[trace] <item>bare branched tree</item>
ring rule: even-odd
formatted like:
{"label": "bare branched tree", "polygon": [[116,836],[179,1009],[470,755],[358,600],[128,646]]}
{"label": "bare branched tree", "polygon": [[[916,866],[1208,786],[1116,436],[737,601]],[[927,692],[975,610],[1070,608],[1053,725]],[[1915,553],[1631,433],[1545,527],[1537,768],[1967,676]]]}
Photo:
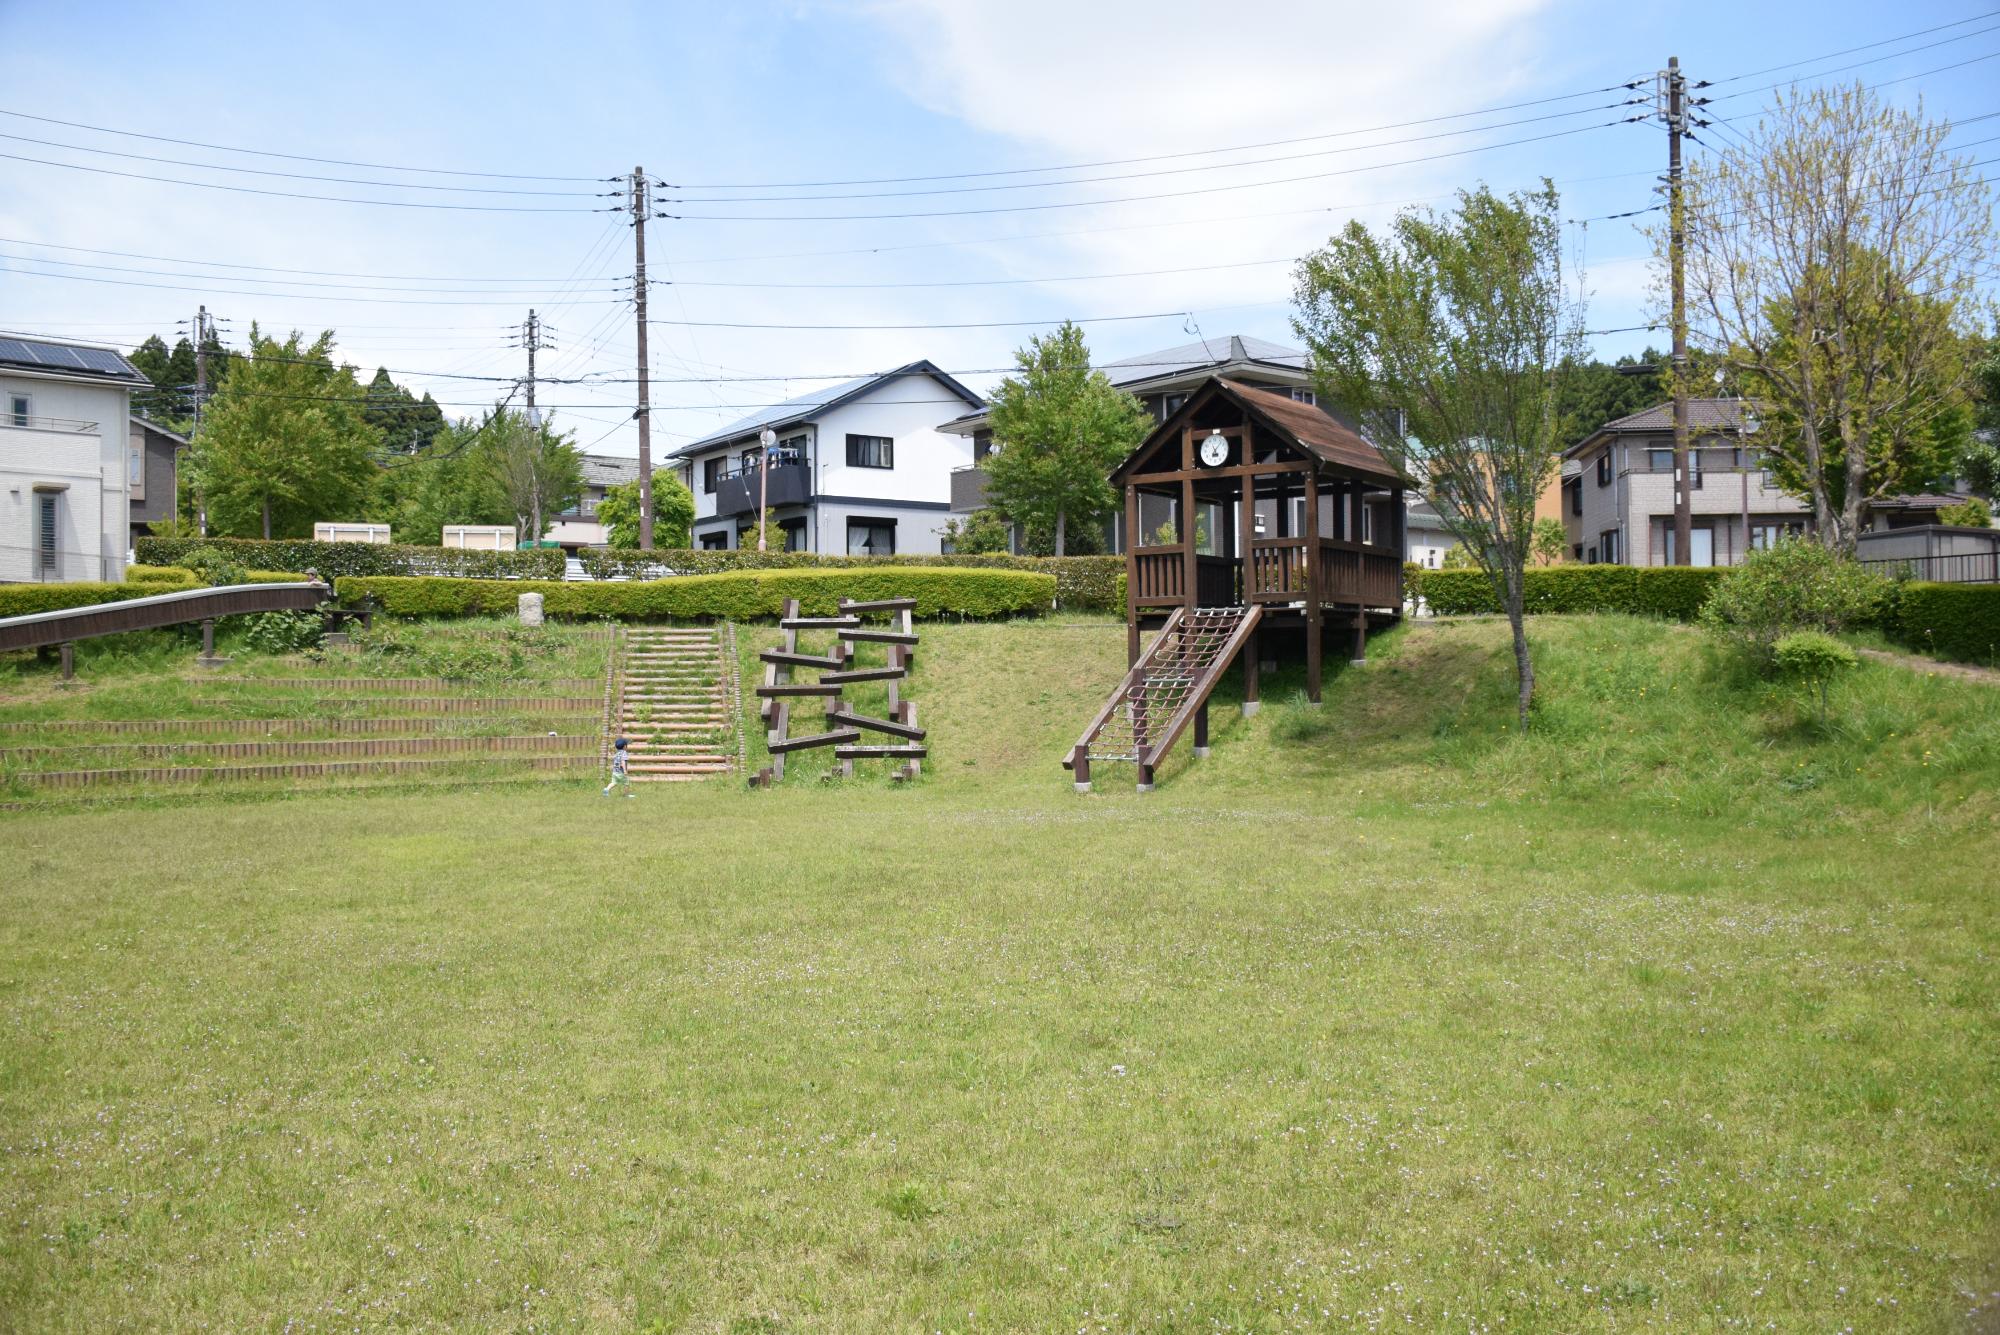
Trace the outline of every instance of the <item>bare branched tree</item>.
{"label": "bare branched tree", "polygon": [[[1795,90],[1737,144],[1725,145],[1688,173],[1687,277],[1691,335],[1763,409],[1769,426],[1759,442],[1780,483],[1811,503],[1818,535],[1828,547],[1851,554],[1871,501],[1932,480],[1941,417],[1962,413],[1970,384],[1969,343],[1984,309],[1974,290],[1995,249],[1989,190],[1968,159],[1946,145],[1951,126],[1890,105],[1865,86]],[[1653,238],[1664,248],[1666,227]]]}

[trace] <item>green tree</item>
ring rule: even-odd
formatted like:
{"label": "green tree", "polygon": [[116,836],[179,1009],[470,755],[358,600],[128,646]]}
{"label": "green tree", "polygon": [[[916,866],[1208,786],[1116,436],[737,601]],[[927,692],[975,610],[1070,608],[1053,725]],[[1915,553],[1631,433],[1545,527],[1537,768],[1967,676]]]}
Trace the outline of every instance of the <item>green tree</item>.
{"label": "green tree", "polygon": [[1976,354],[1971,358],[1974,408],[1973,433],[1962,448],[1954,470],[1976,494],[1989,500],[2000,499],[2000,333],[1982,342]]}
{"label": "green tree", "polygon": [[1637,357],[1627,355],[1609,363],[1597,360],[1567,359],[1558,396],[1558,440],[1574,444],[1607,423],[1658,404],[1666,396],[1661,370],[1669,358],[1649,347]]}
{"label": "green tree", "polygon": [[1534,521],[1531,540],[1531,555],[1537,564],[1546,566],[1561,563],[1569,549],[1567,533],[1562,520],[1552,517],[1544,517]]}
{"label": "green tree", "polygon": [[206,410],[193,453],[193,469],[205,494],[211,526],[226,534],[270,538],[308,536],[315,521],[351,518],[370,497],[377,469],[374,457],[380,438],[361,414],[361,392],[352,367],[334,364],[332,330],[307,345],[296,331],[283,343],[264,337],[254,324],[250,333],[251,357],[232,373]]}
{"label": "green tree", "polygon": [[368,386],[363,409],[364,416],[381,434],[384,448],[392,454],[416,454],[429,445],[446,426],[444,414],[427,392],[420,401],[392,380],[385,368],[379,368]]}
{"label": "green tree", "polygon": [[[1939,416],[1964,408],[1971,379],[1967,349],[1980,279],[1995,250],[1989,190],[1969,154],[1955,153],[1945,142],[1953,127],[1896,106],[1859,84],[1791,94],[1738,143],[1720,145],[1688,174],[1687,283],[1692,331],[1774,422],[1757,443],[1787,486],[1811,503],[1820,541],[1851,554],[1871,500],[1928,476],[1938,464]],[[1660,228],[1655,241],[1664,250],[1668,229]]]}
{"label": "green tree", "polygon": [[481,425],[469,421],[447,425],[431,442],[406,457],[388,457],[381,470],[369,519],[389,523],[400,540],[427,543],[439,541],[445,525],[502,525],[516,523],[515,513],[490,459],[481,450]]}
{"label": "green tree", "polygon": [[[690,547],[695,508],[694,496],[676,474],[667,470],[658,470],[653,477],[655,547],[661,549],[684,549]],[[598,507],[598,519],[606,526],[608,546],[615,549],[636,550],[639,546],[640,489],[636,480],[610,487]]]}
{"label": "green tree", "polygon": [[1068,321],[1050,335],[1037,335],[1016,356],[1018,374],[1007,377],[993,394],[990,417],[996,451],[985,462],[990,494],[996,507],[1029,530],[1050,532],[1054,555],[1069,554],[1071,524],[1094,525],[1109,514],[1118,501],[1108,482],[1109,472],[1149,434],[1151,419],[1137,399],[1114,386],[1102,372],[1092,370],[1083,331]]}
{"label": "green tree", "polygon": [[481,425],[479,451],[491,468],[508,503],[523,541],[540,541],[553,517],[579,501],[584,489],[582,456],[569,433],[558,432],[548,421],[531,422],[526,413],[497,407]]}
{"label": "green tree", "polygon": [[1973,497],[1960,504],[1940,508],[1937,513],[1938,523],[1983,528],[1992,526],[1992,513],[1987,501],[1977,497]]}
{"label": "green tree", "polygon": [[1011,525],[1004,515],[992,507],[983,507],[947,523],[939,536],[954,554],[1004,554],[1010,551]]}
{"label": "green tree", "polygon": [[1440,519],[1491,583],[1513,631],[1519,727],[1528,727],[1535,677],[1524,621],[1524,573],[1531,555],[1536,502],[1558,465],[1558,403],[1581,342],[1581,310],[1565,296],[1561,257],[1561,225],[1556,191],[1546,181],[1540,190],[1498,197],[1485,187],[1460,193],[1455,211],[1405,210],[1380,237],[1356,221],[1300,263],[1294,327],[1312,351],[1317,384],[1326,400],[1360,417],[1406,472],[1419,478]]}

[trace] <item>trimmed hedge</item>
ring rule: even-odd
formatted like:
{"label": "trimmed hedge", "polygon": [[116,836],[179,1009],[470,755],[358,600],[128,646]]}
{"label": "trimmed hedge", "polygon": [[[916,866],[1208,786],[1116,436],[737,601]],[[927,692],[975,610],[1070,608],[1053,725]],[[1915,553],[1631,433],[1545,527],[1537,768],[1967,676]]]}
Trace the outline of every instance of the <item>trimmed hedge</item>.
{"label": "trimmed hedge", "polygon": [[125,567],[124,578],[128,584],[166,584],[198,582],[193,570],[184,567],[132,564]]}
{"label": "trimmed hedge", "polygon": [[806,615],[832,615],[842,597],[865,600],[914,597],[917,617],[995,617],[1046,610],[1056,595],[1054,576],[1024,571],[894,568],[864,570],[753,570],[645,581],[581,583],[394,577],[343,577],[336,582],[341,603],[357,607],[366,598],[389,615],[432,618],[514,614],[521,593],[542,593],[545,613],[559,617],[606,617],[624,620],[754,619],[780,616],[787,598],[797,598]]}
{"label": "trimmed hedge", "polygon": [[1894,638],[1916,650],[1945,659],[2000,665],[2000,585],[1980,585],[1925,582],[1908,582],[1897,585],[1882,628]]}
{"label": "trimmed hedge", "polygon": [[[1693,621],[1724,571],[1718,568],[1682,567],[1631,567],[1615,565],[1570,565],[1529,569],[1524,576],[1524,605],[1529,614],[1625,613]],[[1501,608],[1485,575],[1477,570],[1427,570],[1422,575],[1420,589],[1433,615],[1458,615],[1499,612]]]}
{"label": "trimmed hedge", "polygon": [[147,536],[135,539],[134,552],[141,563],[173,567],[199,548],[212,548],[241,564],[267,570],[314,570],[323,578],[378,575],[430,575],[470,578],[563,579],[566,562],[560,549],[497,552],[405,544],[336,543],[301,539],[169,538]]}
{"label": "trimmed hedge", "polygon": [[630,550],[584,550],[577,555],[585,570],[598,579],[621,576],[637,579],[653,579],[756,569],[856,569],[938,567],[1019,570],[1052,575],[1056,580],[1055,605],[1062,610],[1123,612],[1124,606],[1115,584],[1125,565],[1120,556],[1025,557],[1002,554],[978,555],[908,555],[861,557],[804,552],[773,552],[673,549],[647,553]]}
{"label": "trimmed hedge", "polygon": [[105,582],[21,583],[0,585],[0,617],[27,615],[196,589],[204,586],[191,581],[186,583],[151,582],[136,588],[130,584]]}

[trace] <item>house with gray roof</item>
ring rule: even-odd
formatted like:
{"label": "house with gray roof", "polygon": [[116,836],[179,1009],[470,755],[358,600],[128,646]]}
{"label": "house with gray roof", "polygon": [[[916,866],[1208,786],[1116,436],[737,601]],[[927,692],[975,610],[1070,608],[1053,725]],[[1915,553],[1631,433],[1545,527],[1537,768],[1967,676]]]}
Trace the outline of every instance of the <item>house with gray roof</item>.
{"label": "house with gray roof", "polygon": [[582,456],[583,489],[575,505],[554,517],[545,541],[552,541],[568,551],[606,545],[608,538],[605,527],[598,517],[598,508],[608,488],[636,480],[638,476],[637,460],[633,457],[586,454]]}
{"label": "house with gray roof", "polygon": [[[940,532],[949,520],[953,470],[971,463],[971,440],[941,428],[966,411],[984,409],[982,399],[930,361],[923,360],[809,393],[756,412],[670,453],[695,499],[694,545],[714,549],[754,546],[760,499],[783,534],[785,550],[864,555],[935,554],[941,550]],[[775,437],[767,468],[762,468],[762,436],[767,430]]]}
{"label": "house with gray roof", "polygon": [[0,334],[0,581],[122,580],[130,531],[130,396],[151,388],[150,380],[115,349],[51,337]]}
{"label": "house with gray roof", "polygon": [[[1672,404],[1661,404],[1607,423],[1564,452],[1563,518],[1574,561],[1649,566],[1675,565]],[[1735,565],[1750,551],[1770,546],[1781,537],[1806,533],[1812,519],[1808,505],[1778,488],[1756,449],[1756,420],[1735,397],[1690,399],[1690,563],[1698,566]]]}

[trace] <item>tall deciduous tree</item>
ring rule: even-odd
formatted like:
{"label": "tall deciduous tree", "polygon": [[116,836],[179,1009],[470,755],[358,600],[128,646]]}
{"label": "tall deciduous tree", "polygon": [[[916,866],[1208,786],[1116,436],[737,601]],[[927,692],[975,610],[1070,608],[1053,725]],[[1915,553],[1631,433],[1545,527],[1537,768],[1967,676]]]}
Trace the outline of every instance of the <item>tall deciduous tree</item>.
{"label": "tall deciduous tree", "polygon": [[314,521],[352,518],[370,495],[377,468],[378,433],[363,418],[354,368],[333,362],[333,333],[327,330],[308,346],[296,331],[283,343],[264,337],[254,324],[250,333],[251,357],[235,366],[207,410],[194,449],[194,468],[205,491],[211,524],[226,535],[307,536]]}
{"label": "tall deciduous tree", "polygon": [[[654,535],[656,548],[684,549],[690,546],[695,504],[692,493],[673,471],[659,470],[654,473],[652,491],[655,515]],[[630,482],[608,487],[598,509],[598,518],[606,527],[608,545],[615,549],[637,549],[639,545],[639,489],[637,478]],[[782,539],[772,549],[782,550]]]}
{"label": "tall deciduous tree", "polygon": [[569,433],[559,432],[547,422],[532,422],[526,413],[498,407],[480,426],[482,456],[488,460],[513,513],[523,541],[540,541],[553,517],[576,503],[583,493],[582,456]]}
{"label": "tall deciduous tree", "polygon": [[1936,419],[1964,405],[1971,371],[1966,351],[1977,308],[1975,287],[1995,248],[1990,194],[1967,156],[1945,145],[1951,126],[1893,106],[1862,86],[1816,89],[1784,97],[1741,145],[1723,146],[1688,176],[1687,281],[1692,335],[1736,374],[1744,393],[1764,405],[1774,425],[1758,445],[1812,509],[1821,542],[1851,554],[1871,500],[1926,480],[1935,467]]}
{"label": "tall deciduous tree", "polygon": [[1532,554],[1535,503],[1557,466],[1559,410],[1563,381],[1581,343],[1581,308],[1565,296],[1557,195],[1546,181],[1541,190],[1500,198],[1484,187],[1460,194],[1455,212],[1406,211],[1380,236],[1355,222],[1300,264],[1294,327],[1312,350],[1317,384],[1329,401],[1357,415],[1427,495],[1448,529],[1491,582],[1511,624],[1517,672],[1519,726],[1528,727],[1535,678],[1524,622],[1524,573]]}
{"label": "tall deciduous tree", "polygon": [[439,541],[445,525],[503,525],[516,523],[516,514],[490,460],[479,448],[483,439],[479,423],[468,421],[447,425],[429,444],[404,457],[391,452],[381,471],[376,500],[369,517],[375,521],[389,523],[403,541],[427,543]]}
{"label": "tall deciduous tree", "polygon": [[1070,523],[1092,524],[1111,512],[1117,501],[1107,475],[1147,434],[1153,422],[1137,399],[1113,385],[1102,372],[1092,370],[1083,331],[1068,321],[1052,334],[1036,337],[1015,355],[1019,373],[1004,379],[992,397],[991,420],[996,451],[985,463],[990,493],[995,505],[1015,522],[1052,532],[1055,555],[1068,554]]}

